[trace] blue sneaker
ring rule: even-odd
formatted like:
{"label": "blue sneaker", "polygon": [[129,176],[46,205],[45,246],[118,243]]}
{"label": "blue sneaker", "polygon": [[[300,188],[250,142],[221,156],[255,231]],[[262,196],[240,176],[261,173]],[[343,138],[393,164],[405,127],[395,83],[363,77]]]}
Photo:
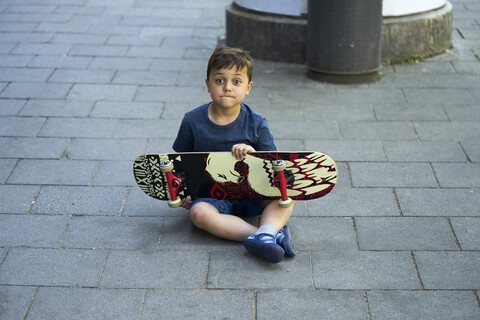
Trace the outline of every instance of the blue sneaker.
{"label": "blue sneaker", "polygon": [[284,249],[276,243],[275,237],[270,234],[264,233],[259,234],[255,234],[250,236],[243,241],[243,243],[247,251],[263,260],[273,263],[277,263],[281,261],[284,257],[285,253]]}
{"label": "blue sneaker", "polygon": [[292,237],[291,236],[289,229],[287,225],[286,225],[277,233],[276,238],[276,240],[277,244],[281,246],[284,250],[286,255],[292,257],[296,255],[296,252]]}

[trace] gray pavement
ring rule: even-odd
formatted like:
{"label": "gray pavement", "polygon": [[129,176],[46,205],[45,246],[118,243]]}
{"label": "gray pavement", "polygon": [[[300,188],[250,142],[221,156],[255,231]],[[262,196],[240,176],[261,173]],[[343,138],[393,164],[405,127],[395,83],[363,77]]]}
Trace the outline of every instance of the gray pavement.
{"label": "gray pavement", "polygon": [[202,1],[192,0],[0,0],[0,319],[375,319],[480,319],[480,6],[477,0],[454,0],[454,48],[448,53],[413,64],[385,66],[381,82],[359,85],[334,85],[315,82],[305,77],[305,66],[255,60],[254,87],[246,102],[267,117],[281,150],[319,150],[332,156],[339,165],[339,184],[329,196],[318,200],[298,203],[289,223],[299,254],[276,265],[265,264],[247,253],[242,245],[217,239],[192,227],[184,209],[170,209],[163,203],[149,198],[136,187],[132,175],[132,160],[143,152],[169,152],[184,112],[210,100],[204,86],[206,62],[221,35],[225,34],[224,9],[229,0]]}

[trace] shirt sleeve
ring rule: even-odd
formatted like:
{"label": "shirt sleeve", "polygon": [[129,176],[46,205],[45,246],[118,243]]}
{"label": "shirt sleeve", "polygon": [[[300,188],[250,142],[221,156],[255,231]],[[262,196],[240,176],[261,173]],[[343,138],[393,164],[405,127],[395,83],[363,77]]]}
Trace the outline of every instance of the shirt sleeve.
{"label": "shirt sleeve", "polygon": [[277,151],[278,149],[275,143],[273,136],[266,120],[267,119],[263,119],[263,120],[260,124],[258,131],[258,136],[257,143],[253,146],[256,151]]}
{"label": "shirt sleeve", "polygon": [[182,121],[176,138],[172,148],[176,152],[192,152],[193,150],[193,146],[194,142],[193,138],[193,134],[191,126],[189,125],[187,117],[184,117]]}

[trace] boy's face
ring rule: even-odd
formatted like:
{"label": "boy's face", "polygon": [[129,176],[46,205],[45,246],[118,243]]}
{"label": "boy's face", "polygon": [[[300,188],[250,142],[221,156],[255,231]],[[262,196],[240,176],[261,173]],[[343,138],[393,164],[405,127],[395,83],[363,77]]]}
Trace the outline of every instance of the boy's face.
{"label": "boy's face", "polygon": [[249,93],[252,86],[252,82],[248,80],[247,72],[247,68],[237,69],[235,66],[229,69],[224,68],[220,69],[211,70],[209,77],[206,81],[207,88],[215,105],[219,107],[226,108],[238,107],[240,104]]}

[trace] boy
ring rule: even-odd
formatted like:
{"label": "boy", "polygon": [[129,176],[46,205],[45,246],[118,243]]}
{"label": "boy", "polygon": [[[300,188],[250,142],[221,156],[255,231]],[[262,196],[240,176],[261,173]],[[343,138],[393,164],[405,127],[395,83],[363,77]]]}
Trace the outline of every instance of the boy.
{"label": "boy", "polygon": [[[249,94],[252,87],[252,74],[253,62],[247,51],[241,49],[224,46],[216,49],[208,61],[206,85],[213,101],[185,114],[173,147],[176,152],[195,152],[230,151],[240,161],[250,152],[259,151],[275,151],[277,148],[265,118],[243,103],[244,98]],[[247,200],[220,200],[203,198],[194,200],[182,198],[182,206],[190,211],[190,219],[195,226],[221,238],[237,241],[242,241],[249,252],[268,262],[279,263],[285,255],[293,257],[296,253],[288,228],[286,224],[292,213],[293,205],[289,208],[280,208],[276,201]],[[241,216],[262,215],[259,228],[246,222]]]}

